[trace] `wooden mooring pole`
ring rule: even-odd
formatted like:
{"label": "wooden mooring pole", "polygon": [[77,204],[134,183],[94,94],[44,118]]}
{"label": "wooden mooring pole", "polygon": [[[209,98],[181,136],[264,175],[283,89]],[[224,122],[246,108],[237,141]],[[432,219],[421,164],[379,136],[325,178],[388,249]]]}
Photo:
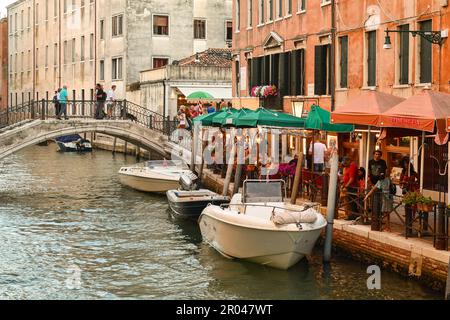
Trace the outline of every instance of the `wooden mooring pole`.
{"label": "wooden mooring pole", "polygon": [[448,272],[447,276],[446,289],[445,298],[446,300],[450,300],[450,257],[449,259]]}
{"label": "wooden mooring pole", "polygon": [[116,151],[117,138],[116,137],[114,138],[113,147],[112,154],[115,155]]}
{"label": "wooden mooring pole", "polygon": [[337,193],[338,181],[338,167],[339,163],[338,154],[334,153],[331,159],[331,164],[329,184],[327,214],[327,223],[328,221],[326,232],[324,251],[324,262],[328,262],[331,260],[332,242],[333,232],[333,228],[335,213],[336,197]]}

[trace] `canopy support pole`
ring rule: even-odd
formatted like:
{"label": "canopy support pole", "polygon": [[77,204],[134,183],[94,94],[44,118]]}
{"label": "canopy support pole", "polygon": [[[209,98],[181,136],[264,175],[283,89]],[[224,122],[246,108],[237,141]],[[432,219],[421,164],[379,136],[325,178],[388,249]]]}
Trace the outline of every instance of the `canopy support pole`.
{"label": "canopy support pole", "polygon": [[423,183],[424,173],[425,155],[425,131],[422,131],[422,136],[421,155],[421,160],[420,179],[420,192],[423,192]]}
{"label": "canopy support pole", "polygon": [[331,158],[331,163],[330,176],[328,196],[327,219],[328,224],[327,225],[325,242],[324,251],[324,262],[330,262],[331,258],[332,245],[333,231],[335,212],[338,177],[338,156],[336,152],[334,152]]}
{"label": "canopy support pole", "polygon": [[[207,144],[209,137],[209,130],[205,130],[205,132],[204,133],[202,128],[202,137],[201,156],[201,162],[199,170],[198,177],[201,184],[202,182],[202,180],[203,170],[205,162],[204,151],[207,145]],[[202,138],[205,137],[205,139]]]}
{"label": "canopy support pole", "polygon": [[365,183],[366,189],[368,189],[369,173],[369,166],[370,150],[371,132],[371,126],[368,126],[368,129],[366,143],[366,157],[365,162],[366,172]]}
{"label": "canopy support pole", "polygon": [[[230,156],[227,160],[228,160],[228,167],[226,173],[222,194],[223,196],[227,196],[232,174],[234,162],[234,159],[236,151],[236,144],[234,141],[235,133],[233,128],[233,132],[230,136],[230,142],[232,145]],[[225,160],[224,167],[227,162]]]}
{"label": "canopy support pole", "polygon": [[197,149],[198,128],[198,126],[194,124],[192,130],[192,137],[191,146],[192,144],[191,151],[191,157],[190,170],[193,172],[195,172],[195,168]]}
{"label": "canopy support pole", "polygon": [[302,138],[296,139],[297,141],[297,149],[299,150],[297,163],[294,181],[294,183],[291,195],[291,204],[296,204],[297,196],[299,188],[301,173],[303,158]]}

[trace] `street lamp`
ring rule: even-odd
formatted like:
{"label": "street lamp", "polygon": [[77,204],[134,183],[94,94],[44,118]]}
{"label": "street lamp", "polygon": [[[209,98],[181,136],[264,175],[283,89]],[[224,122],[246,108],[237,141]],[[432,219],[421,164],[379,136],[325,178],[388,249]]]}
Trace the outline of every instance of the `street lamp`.
{"label": "street lamp", "polygon": [[437,44],[441,46],[443,42],[445,37],[447,37],[448,31],[449,30],[439,31],[425,31],[415,30],[417,31],[409,30],[390,30],[386,29],[385,31],[386,33],[385,42],[383,46],[384,49],[391,49],[392,47],[391,41],[389,33],[391,32],[402,33],[411,33],[413,37],[417,36],[418,35],[430,42],[434,44]]}

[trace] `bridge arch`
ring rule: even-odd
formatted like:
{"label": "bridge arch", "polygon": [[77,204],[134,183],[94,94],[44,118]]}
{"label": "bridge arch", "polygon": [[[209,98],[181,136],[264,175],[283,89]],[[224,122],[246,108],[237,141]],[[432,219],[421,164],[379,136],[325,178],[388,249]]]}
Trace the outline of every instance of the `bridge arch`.
{"label": "bridge arch", "polygon": [[92,132],[100,133],[121,139],[147,150],[153,151],[164,157],[171,156],[166,147],[167,137],[161,133],[128,120],[71,120],[67,121],[49,120],[35,120],[5,131],[0,134],[0,159],[4,158],[25,148],[43,142],[54,139],[61,136]]}

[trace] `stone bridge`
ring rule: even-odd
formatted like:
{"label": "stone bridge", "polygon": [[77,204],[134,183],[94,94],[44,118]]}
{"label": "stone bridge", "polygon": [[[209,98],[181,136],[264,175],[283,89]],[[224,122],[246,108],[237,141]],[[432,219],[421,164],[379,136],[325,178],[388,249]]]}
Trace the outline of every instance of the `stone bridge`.
{"label": "stone bridge", "polygon": [[154,151],[164,157],[170,157],[170,151],[172,146],[167,136],[157,130],[151,129],[130,120],[102,120],[86,119],[56,120],[48,119],[50,120],[29,120],[4,128],[0,130],[0,159],[1,159],[22,149],[45,141],[54,139],[61,136],[91,132],[100,133],[119,138],[147,150]]}

